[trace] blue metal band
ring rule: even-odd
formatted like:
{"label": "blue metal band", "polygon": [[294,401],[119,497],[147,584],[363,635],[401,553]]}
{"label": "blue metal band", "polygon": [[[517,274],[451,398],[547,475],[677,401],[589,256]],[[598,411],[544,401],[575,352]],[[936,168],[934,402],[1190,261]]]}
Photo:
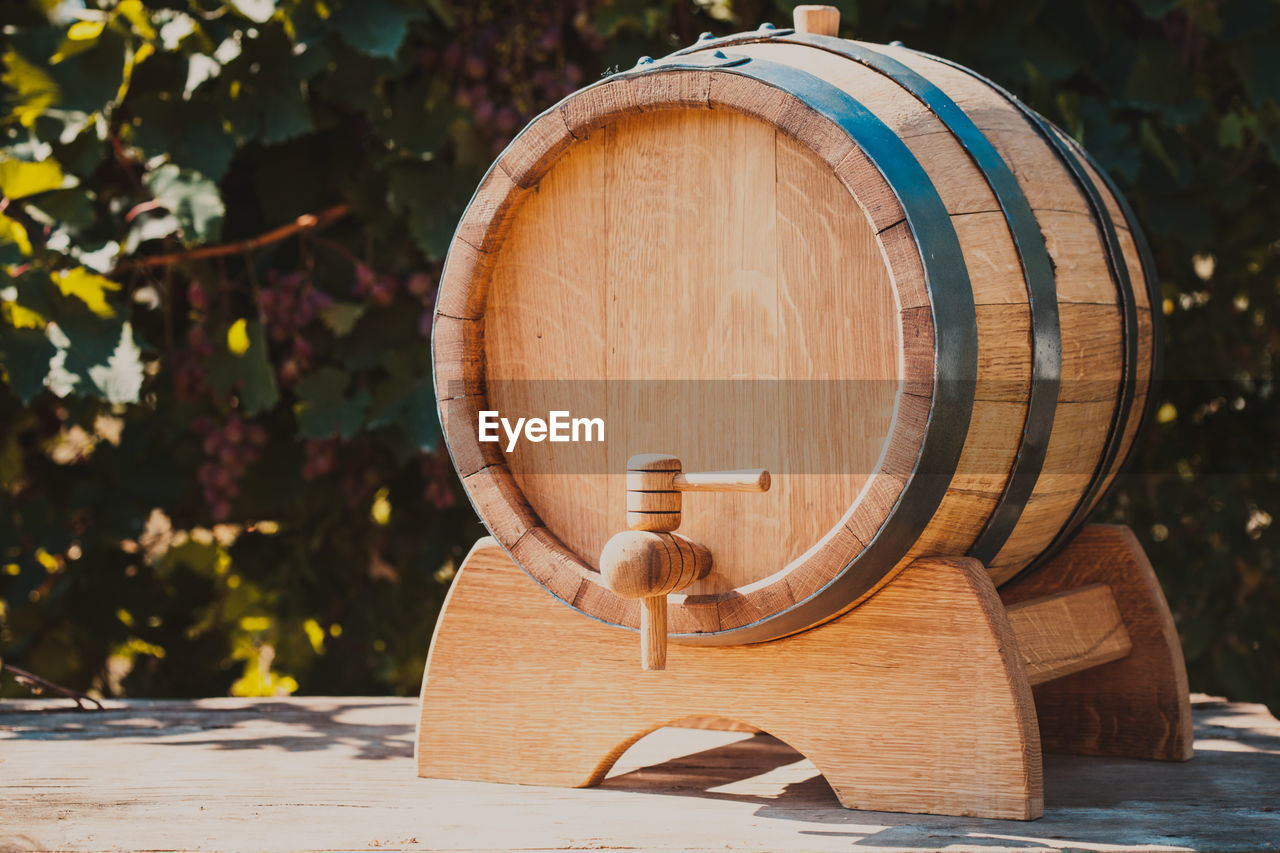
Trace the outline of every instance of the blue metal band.
{"label": "blue metal band", "polygon": [[[1149,245],[1132,208],[1113,180],[1082,147],[1077,145],[1076,151],[1086,159],[1106,184],[1121,210],[1138,252],[1147,293],[1152,324],[1152,348],[1147,400],[1135,439],[1146,432],[1154,415],[1164,374],[1164,335],[1163,300],[1155,262]],[[1131,450],[1125,467],[1130,464],[1136,454]]]}
{"label": "blue metal band", "polygon": [[1106,253],[1109,269],[1122,303],[1124,352],[1124,377],[1106,443],[1090,483],[1068,521],[1032,566],[1042,565],[1068,540],[1078,526],[1083,523],[1100,494],[1121,450],[1136,387],[1138,331],[1135,301],[1126,263],[1112,220],[1097,188],[1089,176],[1074,147],[1065,142],[1049,122],[1006,90],[974,71],[949,60],[919,51],[913,52],[961,71],[983,82],[999,93],[1029,121],[1072,175],[1088,203]]}

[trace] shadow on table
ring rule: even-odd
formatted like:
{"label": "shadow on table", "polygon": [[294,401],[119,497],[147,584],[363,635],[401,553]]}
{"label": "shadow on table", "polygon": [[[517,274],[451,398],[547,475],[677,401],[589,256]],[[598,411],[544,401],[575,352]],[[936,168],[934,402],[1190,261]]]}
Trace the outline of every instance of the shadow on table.
{"label": "shadow on table", "polygon": [[[128,707],[89,712],[56,710],[7,713],[2,720],[11,738],[42,740],[89,740],[135,738],[151,738],[177,746],[205,746],[221,750],[279,749],[289,751],[315,751],[341,747],[353,750],[356,758],[379,760],[413,756],[414,711],[410,705],[406,724],[368,720],[372,717],[386,717],[389,711],[386,703],[353,704],[349,701],[337,700],[332,707],[319,707],[313,702],[305,706],[286,702],[257,701],[242,707],[201,706],[191,703],[133,701]],[[206,739],[197,736],[205,732],[217,732]]]}
{"label": "shadow on table", "polygon": [[1254,850],[1280,847],[1280,736],[1243,724],[1244,713],[1207,704],[1198,707],[1196,758],[1184,763],[1057,755],[1045,755],[1045,817],[1028,822],[854,811],[841,807],[827,781],[817,774],[776,787],[740,784],[803,759],[782,741],[763,734],[608,778],[601,788],[651,794],[686,796],[758,804],[757,817],[830,826],[799,831],[806,836],[847,838],[852,846],[939,849],[961,843],[1016,849],[1097,845],[1145,846],[1153,850]]}

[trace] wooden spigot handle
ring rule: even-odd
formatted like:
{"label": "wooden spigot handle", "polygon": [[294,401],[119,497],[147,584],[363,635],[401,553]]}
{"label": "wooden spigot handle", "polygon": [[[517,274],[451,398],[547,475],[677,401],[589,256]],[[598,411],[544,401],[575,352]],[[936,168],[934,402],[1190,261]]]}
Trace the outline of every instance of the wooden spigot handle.
{"label": "wooden spigot handle", "polygon": [[667,642],[667,602],[666,595],[642,598],[640,627],[641,641],[641,668],[648,671],[664,670],[666,666]]}
{"label": "wooden spigot handle", "polygon": [[765,469],[684,473],[679,458],[660,454],[641,454],[628,459],[627,484],[627,518],[630,529],[611,538],[601,553],[599,566],[606,586],[622,598],[641,598],[641,661],[643,670],[665,669],[667,638],[667,595],[686,587],[709,574],[713,561],[708,549],[674,532],[681,523],[681,492],[765,492],[771,487],[770,475]]}
{"label": "wooden spigot handle", "polygon": [[677,474],[673,479],[673,486],[676,491],[683,492],[767,492],[771,482],[769,471],[762,469],[748,469],[729,471],[695,472]]}

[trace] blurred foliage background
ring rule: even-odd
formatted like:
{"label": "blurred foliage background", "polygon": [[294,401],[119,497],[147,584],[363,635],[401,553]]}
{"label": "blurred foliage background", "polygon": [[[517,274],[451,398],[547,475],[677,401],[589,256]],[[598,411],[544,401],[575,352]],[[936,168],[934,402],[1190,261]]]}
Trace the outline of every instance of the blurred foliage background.
{"label": "blurred foliage background", "polygon": [[[78,3],[27,0],[0,6],[3,118],[0,124],[0,353],[0,657],[52,680],[105,695],[161,696],[416,692],[435,616],[458,562],[481,531],[438,444],[426,338],[441,262],[457,218],[484,169],[527,119],[594,78],[691,43],[703,29],[722,34],[789,19],[792,4],[775,0],[424,0],[132,0]],[[1276,560],[1280,415],[1274,388],[1279,340],[1280,5],[1262,0],[843,0],[844,35],[938,52],[994,78],[1071,132],[1107,167],[1134,203],[1159,261],[1168,326],[1168,370],[1159,415],[1132,469],[1099,515],[1132,524],[1148,549],[1177,617],[1194,689],[1280,706],[1280,573]],[[0,695],[25,695],[26,689],[3,677]]]}

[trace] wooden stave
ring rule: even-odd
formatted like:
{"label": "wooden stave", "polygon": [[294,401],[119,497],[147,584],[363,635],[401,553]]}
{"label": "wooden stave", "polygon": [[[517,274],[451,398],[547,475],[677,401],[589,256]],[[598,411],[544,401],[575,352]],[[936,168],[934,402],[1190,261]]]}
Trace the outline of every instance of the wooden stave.
{"label": "wooden stave", "polygon": [[[744,633],[740,631],[723,631],[711,638],[713,642],[735,642],[754,641],[742,639]],[[580,603],[576,599],[581,596],[583,590],[580,586],[572,590],[572,594],[567,596],[561,595],[565,600],[572,605],[576,606]],[[527,183],[528,175],[509,175],[508,176],[514,183],[519,184],[523,176]],[[858,601],[865,597],[865,594],[857,597],[844,608],[846,610]],[[705,641],[708,637],[687,637],[682,639],[689,640],[696,640],[700,639]],[[826,618],[830,618],[837,613],[828,613],[823,617],[815,621],[822,621]],[[888,578],[892,576],[892,572],[888,572],[884,577],[882,581],[887,581]],[[453,252],[451,248],[450,263],[453,264]],[[770,637],[760,635],[759,639],[767,639]],[[808,623],[799,626],[799,628],[808,627]],[[443,287],[442,290],[442,302],[445,296]],[[879,584],[875,584],[871,589],[878,588]],[[918,555],[914,550],[912,556]],[[463,253],[465,256],[466,250],[464,247]],[[500,158],[499,163],[504,163]],[[464,263],[470,262],[464,259]],[[449,305],[448,301],[443,304]],[[450,445],[452,453],[452,442]],[[479,197],[480,192],[476,193]],[[780,634],[774,634],[775,637]],[[868,593],[872,590],[867,590]]]}

